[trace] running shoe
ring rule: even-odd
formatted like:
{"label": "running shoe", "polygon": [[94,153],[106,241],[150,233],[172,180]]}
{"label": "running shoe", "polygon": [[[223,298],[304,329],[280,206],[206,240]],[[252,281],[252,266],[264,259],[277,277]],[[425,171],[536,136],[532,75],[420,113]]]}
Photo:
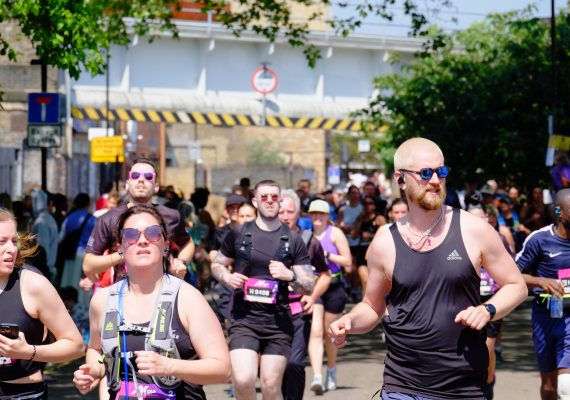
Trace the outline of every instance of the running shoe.
{"label": "running shoe", "polygon": [[313,381],[312,381],[310,389],[316,393],[314,394],[321,395],[322,395],[324,390],[322,382],[322,376],[319,374],[315,375],[314,376]]}
{"label": "running shoe", "polygon": [[325,385],[325,390],[328,391],[333,391],[337,389],[336,376],[336,368],[332,368],[334,369],[327,369],[327,377]]}

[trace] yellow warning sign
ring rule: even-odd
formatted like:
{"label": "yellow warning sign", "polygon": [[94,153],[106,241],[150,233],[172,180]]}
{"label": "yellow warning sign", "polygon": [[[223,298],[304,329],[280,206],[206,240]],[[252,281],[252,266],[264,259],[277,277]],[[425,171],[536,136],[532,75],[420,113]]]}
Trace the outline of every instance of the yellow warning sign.
{"label": "yellow warning sign", "polygon": [[91,162],[99,163],[102,162],[124,162],[124,144],[122,136],[111,136],[109,137],[96,137],[91,142]]}

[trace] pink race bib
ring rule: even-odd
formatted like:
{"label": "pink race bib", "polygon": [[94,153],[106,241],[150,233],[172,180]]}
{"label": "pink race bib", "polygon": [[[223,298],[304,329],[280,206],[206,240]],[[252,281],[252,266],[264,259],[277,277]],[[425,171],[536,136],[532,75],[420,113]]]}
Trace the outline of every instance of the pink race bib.
{"label": "pink race bib", "polygon": [[251,302],[255,302],[269,304],[276,304],[276,300],[278,291],[279,284],[278,281],[269,280],[252,278],[248,278],[244,285],[244,300]]}
{"label": "pink race bib", "polygon": [[558,277],[564,287],[564,293],[566,294],[570,294],[570,268],[564,268],[566,269],[562,269],[558,270]]}
{"label": "pink race bib", "polygon": [[139,393],[142,399],[151,399],[176,400],[176,395],[174,390],[164,390],[160,388],[154,384],[140,383],[138,385],[138,394],[134,382],[129,381],[126,386],[124,381],[122,381],[121,386],[117,394],[117,400],[134,399],[138,399]]}

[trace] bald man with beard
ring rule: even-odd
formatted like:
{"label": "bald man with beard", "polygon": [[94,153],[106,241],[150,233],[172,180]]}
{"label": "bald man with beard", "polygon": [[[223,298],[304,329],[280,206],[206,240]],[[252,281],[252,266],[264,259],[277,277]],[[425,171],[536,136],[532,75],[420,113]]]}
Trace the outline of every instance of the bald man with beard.
{"label": "bald man with beard", "polygon": [[[443,204],[446,192],[445,183],[450,170],[445,164],[442,150],[433,142],[423,138],[414,138],[403,142],[394,155],[395,179],[408,198],[409,212],[407,216],[378,235],[371,244],[368,255],[369,281],[364,298],[352,311],[330,325],[331,338],[337,347],[345,347],[347,334],[362,334],[370,331],[382,320],[388,346],[381,399],[485,399],[482,388],[486,379],[488,360],[484,328],[488,321],[503,318],[527,297],[527,291],[523,278],[496,233],[488,223],[459,209],[454,209]],[[480,303],[480,270],[483,262],[488,273],[502,287],[484,304]],[[389,314],[382,319],[386,308]]]}

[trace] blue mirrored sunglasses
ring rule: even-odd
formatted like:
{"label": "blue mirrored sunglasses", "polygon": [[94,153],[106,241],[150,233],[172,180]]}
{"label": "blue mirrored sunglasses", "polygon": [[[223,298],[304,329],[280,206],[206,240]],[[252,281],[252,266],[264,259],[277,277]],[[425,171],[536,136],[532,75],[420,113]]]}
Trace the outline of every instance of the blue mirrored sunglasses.
{"label": "blue mirrored sunglasses", "polygon": [[442,166],[437,168],[423,168],[418,171],[409,170],[405,169],[400,169],[401,172],[406,172],[413,173],[419,175],[421,179],[426,180],[430,180],[434,173],[437,173],[438,178],[443,179],[447,177],[449,173],[450,169],[448,166]]}

